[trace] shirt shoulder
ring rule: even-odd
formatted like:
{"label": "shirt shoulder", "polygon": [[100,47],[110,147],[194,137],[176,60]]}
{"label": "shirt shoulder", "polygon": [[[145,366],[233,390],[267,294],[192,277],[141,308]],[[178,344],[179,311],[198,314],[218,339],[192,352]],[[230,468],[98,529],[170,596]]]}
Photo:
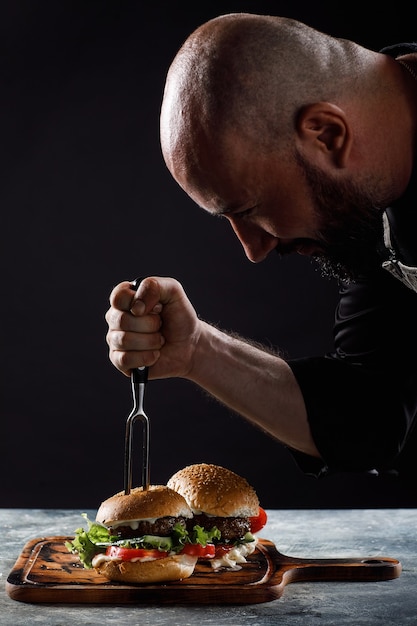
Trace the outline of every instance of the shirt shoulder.
{"label": "shirt shoulder", "polygon": [[386,54],[395,58],[399,56],[412,53],[417,52],[417,41],[414,42],[400,43],[387,46],[379,50],[380,53]]}

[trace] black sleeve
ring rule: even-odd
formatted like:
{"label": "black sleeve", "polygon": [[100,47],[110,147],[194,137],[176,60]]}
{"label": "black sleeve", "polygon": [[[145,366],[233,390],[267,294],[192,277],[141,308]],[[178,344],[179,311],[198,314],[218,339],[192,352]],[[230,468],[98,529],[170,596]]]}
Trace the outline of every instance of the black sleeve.
{"label": "black sleeve", "polygon": [[322,357],[290,360],[289,364],[302,390],[314,439],[323,461],[319,462],[296,452],[292,453],[303,471],[317,475],[330,471],[350,471],[389,470],[395,467],[413,424],[417,408],[417,294],[381,269],[368,279],[341,288],[335,324],[335,352]]}
{"label": "black sleeve", "polygon": [[417,42],[415,41],[413,42],[408,42],[390,45],[383,48],[378,51],[385,54],[386,54],[395,58],[407,54],[417,52]]}

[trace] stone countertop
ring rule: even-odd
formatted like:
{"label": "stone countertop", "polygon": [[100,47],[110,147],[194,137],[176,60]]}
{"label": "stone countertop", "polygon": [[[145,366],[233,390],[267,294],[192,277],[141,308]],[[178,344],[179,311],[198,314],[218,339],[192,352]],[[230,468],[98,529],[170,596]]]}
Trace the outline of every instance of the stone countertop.
{"label": "stone countertop", "polygon": [[[279,552],[287,556],[307,558],[346,558],[382,556],[398,559],[403,566],[400,578],[378,582],[300,582],[287,584],[281,597],[270,602],[238,606],[219,605],[199,606],[128,605],[122,606],[78,604],[31,604],[11,599],[5,589],[6,580],[25,544],[33,538],[73,534],[75,529],[85,524],[80,511],[64,510],[0,509],[0,524],[2,540],[0,544],[0,624],[7,626],[93,626],[97,625],[186,626],[270,626],[280,623],[286,626],[340,626],[347,625],[404,626],[417,624],[417,509],[295,510],[268,510],[268,524],[259,535],[274,542]],[[92,520],[96,511],[85,511]]]}

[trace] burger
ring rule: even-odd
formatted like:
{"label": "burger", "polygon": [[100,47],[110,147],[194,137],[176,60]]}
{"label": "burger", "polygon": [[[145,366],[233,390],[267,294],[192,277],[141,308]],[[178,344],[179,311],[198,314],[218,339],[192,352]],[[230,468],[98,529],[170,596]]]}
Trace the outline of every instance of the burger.
{"label": "burger", "polygon": [[198,547],[204,548],[205,543],[212,541],[212,533],[205,533],[202,528],[197,532],[188,532],[188,524],[193,518],[193,512],[182,495],[167,486],[159,485],[151,485],[145,490],[141,487],[132,488],[130,493],[119,492],[102,502],[97,512],[95,521],[91,521],[83,513],[88,525],[87,530],[80,528],[76,530],[73,540],[65,543],[69,551],[78,555],[81,562],[86,569],[93,569],[113,581],[136,583],[150,583],[180,580],[192,576],[198,557]]}
{"label": "burger", "polygon": [[185,467],[176,472],[167,482],[167,486],[183,496],[193,513],[193,519],[186,519],[186,527],[191,530],[201,529],[212,539],[206,543],[205,552],[198,555],[200,559],[209,560],[214,570],[225,568],[234,570],[240,569],[247,556],[255,551],[257,540],[256,535],[265,525],[268,519],[265,510],[260,506],[258,497],[252,486],[242,477],[230,470],[218,465],[200,463]]}

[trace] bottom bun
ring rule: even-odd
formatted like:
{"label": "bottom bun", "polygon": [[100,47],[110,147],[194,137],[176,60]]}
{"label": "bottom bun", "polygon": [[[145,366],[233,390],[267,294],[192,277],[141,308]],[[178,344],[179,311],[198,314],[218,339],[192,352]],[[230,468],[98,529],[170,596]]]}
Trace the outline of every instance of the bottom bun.
{"label": "bottom bun", "polygon": [[183,554],[170,556],[164,558],[145,561],[137,561],[103,560],[93,567],[101,574],[113,581],[139,583],[148,583],[174,581],[190,577],[194,571],[197,560],[196,556]]}

